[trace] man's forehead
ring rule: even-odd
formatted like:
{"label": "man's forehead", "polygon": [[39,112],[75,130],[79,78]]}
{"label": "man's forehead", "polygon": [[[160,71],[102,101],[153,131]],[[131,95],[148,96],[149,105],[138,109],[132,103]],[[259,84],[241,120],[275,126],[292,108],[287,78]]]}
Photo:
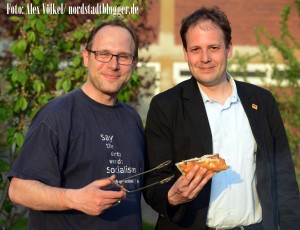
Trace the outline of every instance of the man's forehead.
{"label": "man's forehead", "polygon": [[221,28],[210,20],[206,19],[207,20],[200,20],[191,27],[192,29],[199,28],[201,30],[206,31],[214,29],[219,29]]}
{"label": "man's forehead", "polygon": [[128,30],[124,28],[119,26],[118,26],[107,25],[99,29],[95,35],[95,37],[97,36],[101,36],[102,34],[109,33],[113,33],[117,31],[120,32],[128,33],[129,35],[131,34],[127,31]]}
{"label": "man's forehead", "polygon": [[[134,41],[129,31],[125,28],[118,26],[114,26],[109,25],[105,26],[99,30],[98,30],[93,39],[93,43],[100,45],[101,45],[102,42],[106,43],[106,42],[118,44],[116,43],[123,43],[123,45],[127,44],[131,46],[134,46]],[[101,42],[101,43],[98,42],[102,41]]]}
{"label": "man's forehead", "polygon": [[[115,40],[119,40],[117,38],[116,36],[120,36],[119,32],[120,33],[122,34],[121,37],[117,37],[119,38],[123,38],[123,40],[130,40],[130,42],[134,44],[134,41],[132,36],[129,31],[125,28],[119,26],[115,26],[107,25],[98,30],[93,39],[93,40],[98,39],[104,40],[107,39],[116,38]],[[115,34],[118,33],[118,35]],[[109,33],[109,37],[108,35]]]}

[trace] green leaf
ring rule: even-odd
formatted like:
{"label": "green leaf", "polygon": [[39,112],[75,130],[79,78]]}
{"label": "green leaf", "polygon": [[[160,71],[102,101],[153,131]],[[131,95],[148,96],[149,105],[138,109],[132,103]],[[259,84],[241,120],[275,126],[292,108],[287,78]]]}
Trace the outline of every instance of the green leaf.
{"label": "green leaf", "polygon": [[51,100],[53,99],[53,95],[47,94],[46,95],[42,95],[39,97],[38,98],[38,102],[42,105],[46,104],[47,103]]}
{"label": "green leaf", "polygon": [[10,15],[9,20],[13,22],[17,22],[21,21],[22,18],[17,16],[11,16]]}
{"label": "green leaf", "polygon": [[60,79],[56,82],[56,90],[60,90],[62,88],[62,84],[64,79],[62,78]]}
{"label": "green leaf", "polygon": [[23,39],[16,42],[16,44],[17,48],[21,50],[21,51],[25,51],[27,47],[27,42]]}
{"label": "green leaf", "polygon": [[14,136],[16,128],[14,127],[9,127],[6,133],[6,141],[8,145],[12,145],[14,142]]}
{"label": "green leaf", "polygon": [[59,70],[59,71],[55,73],[56,78],[57,77],[61,77],[65,75],[65,72],[63,70]]}
{"label": "green leaf", "polygon": [[81,31],[76,31],[73,33],[73,37],[77,40],[79,41],[84,37],[84,33]]}
{"label": "green leaf", "polygon": [[24,73],[17,71],[13,71],[12,76],[12,81],[16,82],[20,82],[22,85],[25,84],[28,78],[28,76]]}
{"label": "green leaf", "polygon": [[4,214],[5,213],[10,213],[13,211],[10,211],[14,208],[13,207],[9,201],[7,200],[6,199],[3,206],[3,210],[5,210]]}
{"label": "green leaf", "polygon": [[35,80],[33,83],[33,90],[34,88],[35,92],[40,93],[43,88],[44,88],[44,84],[40,81],[39,80]]}
{"label": "green leaf", "polygon": [[65,78],[63,82],[62,87],[64,91],[64,92],[68,92],[71,88],[72,84],[70,79],[69,78]]}
{"label": "green leaf", "polygon": [[0,120],[5,121],[7,116],[6,115],[6,110],[4,108],[0,108]]}
{"label": "green leaf", "polygon": [[42,33],[42,31],[43,33],[45,29],[44,22],[43,24],[42,20],[38,19],[36,19],[35,24],[37,30]]}
{"label": "green leaf", "polygon": [[120,101],[127,102],[130,100],[130,94],[129,94],[127,86],[125,87],[124,87],[118,95],[118,98]]}
{"label": "green leaf", "polygon": [[132,75],[131,79],[135,82],[138,82],[140,79],[138,74],[136,70]]}
{"label": "green leaf", "polygon": [[24,137],[22,133],[18,132],[17,132],[15,136],[15,138],[17,146],[21,147],[22,146],[24,141]]}
{"label": "green leaf", "polygon": [[131,17],[133,21],[138,21],[140,17],[139,14],[132,14]]}
{"label": "green leaf", "polygon": [[23,25],[22,29],[23,27],[23,30],[27,31],[29,28],[32,28],[28,25]]}
{"label": "green leaf", "polygon": [[33,53],[33,55],[37,60],[42,61],[44,58],[44,54],[40,48],[35,48],[32,53]]}
{"label": "green leaf", "polygon": [[76,80],[80,78],[82,73],[80,68],[76,69],[74,76],[74,77]]}
{"label": "green leaf", "polygon": [[27,38],[28,42],[34,42],[36,40],[36,36],[34,32],[31,30],[30,29],[27,33]]}
{"label": "green leaf", "polygon": [[28,105],[27,101],[24,96],[19,96],[16,102],[14,109],[15,112],[18,112],[20,110],[24,111],[27,107]]}
{"label": "green leaf", "polygon": [[29,114],[29,117],[32,118],[36,115],[35,114],[39,111],[39,108],[32,108],[32,109]]}
{"label": "green leaf", "polygon": [[47,60],[49,60],[49,63],[48,61],[46,66],[49,70],[53,71],[51,70],[57,71],[60,61],[58,57],[56,56],[52,56],[54,57],[51,57],[50,61],[49,58],[46,57]]}
{"label": "green leaf", "polygon": [[64,43],[64,45],[66,50],[68,50],[72,48],[74,44],[74,43],[70,41],[66,43]]}
{"label": "green leaf", "polygon": [[2,172],[7,171],[5,172],[9,171],[9,164],[1,159],[0,160],[0,172]]}
{"label": "green leaf", "polygon": [[23,54],[27,47],[27,42],[23,39],[21,40],[20,40],[13,44],[13,46],[11,48],[11,52],[12,52],[17,56],[21,56]]}
{"label": "green leaf", "polygon": [[80,56],[76,56],[73,60],[73,63],[72,64],[74,68],[78,67],[81,62],[81,57]]}

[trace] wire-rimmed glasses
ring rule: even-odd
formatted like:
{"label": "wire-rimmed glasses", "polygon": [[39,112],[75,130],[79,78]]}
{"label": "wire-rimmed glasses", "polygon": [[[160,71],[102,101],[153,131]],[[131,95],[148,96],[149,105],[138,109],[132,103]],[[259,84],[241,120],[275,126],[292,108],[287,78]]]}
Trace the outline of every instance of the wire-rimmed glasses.
{"label": "wire-rimmed glasses", "polygon": [[124,65],[128,66],[132,64],[134,60],[135,57],[133,55],[124,53],[120,54],[113,54],[107,51],[96,51],[89,49],[85,49],[89,52],[94,54],[95,55],[95,59],[100,62],[106,63],[110,62],[113,57],[115,56],[117,60],[117,61],[120,65]]}

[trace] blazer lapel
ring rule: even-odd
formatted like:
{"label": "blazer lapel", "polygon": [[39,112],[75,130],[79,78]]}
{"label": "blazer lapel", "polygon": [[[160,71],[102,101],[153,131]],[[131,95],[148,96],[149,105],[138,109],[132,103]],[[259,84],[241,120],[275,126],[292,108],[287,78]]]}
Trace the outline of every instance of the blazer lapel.
{"label": "blazer lapel", "polygon": [[192,122],[192,128],[196,131],[195,135],[198,135],[200,141],[206,154],[212,153],[213,146],[212,143],[212,136],[207,115],[206,112],[202,97],[201,96],[196,80],[192,77],[185,86],[183,90],[183,100],[185,112],[189,115]]}
{"label": "blazer lapel", "polygon": [[263,143],[263,137],[260,122],[259,114],[260,106],[257,100],[252,96],[247,95],[246,90],[242,89],[239,84],[240,83],[236,82],[238,94],[242,104],[245,112],[248,118],[250,125],[252,131],[258,146],[264,146]]}
{"label": "blazer lapel", "polygon": [[[192,122],[191,128],[195,131],[195,135],[198,135],[199,141],[203,147],[206,153],[212,153],[213,146],[212,143],[212,136],[207,115],[201,94],[198,87],[196,80],[192,77],[183,87],[183,99],[184,107],[186,114],[188,114]],[[260,123],[259,114],[260,106],[257,100],[252,96],[248,95],[246,90],[237,82],[236,82],[238,94],[244,109],[249,121],[252,131],[258,146],[263,146],[263,137]]]}

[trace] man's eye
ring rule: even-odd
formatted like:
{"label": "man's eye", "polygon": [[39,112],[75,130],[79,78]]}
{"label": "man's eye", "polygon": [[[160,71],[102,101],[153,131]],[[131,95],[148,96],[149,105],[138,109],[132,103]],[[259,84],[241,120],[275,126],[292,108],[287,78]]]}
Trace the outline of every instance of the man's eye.
{"label": "man's eye", "polygon": [[216,46],[214,46],[210,48],[213,50],[218,50],[220,48]]}
{"label": "man's eye", "polygon": [[129,55],[120,55],[119,58],[123,60],[128,60],[132,57]]}
{"label": "man's eye", "polygon": [[199,48],[194,48],[190,50],[190,52],[195,53],[199,52]]}
{"label": "man's eye", "polygon": [[109,53],[99,53],[98,51],[97,56],[102,57],[109,57],[112,55]]}

